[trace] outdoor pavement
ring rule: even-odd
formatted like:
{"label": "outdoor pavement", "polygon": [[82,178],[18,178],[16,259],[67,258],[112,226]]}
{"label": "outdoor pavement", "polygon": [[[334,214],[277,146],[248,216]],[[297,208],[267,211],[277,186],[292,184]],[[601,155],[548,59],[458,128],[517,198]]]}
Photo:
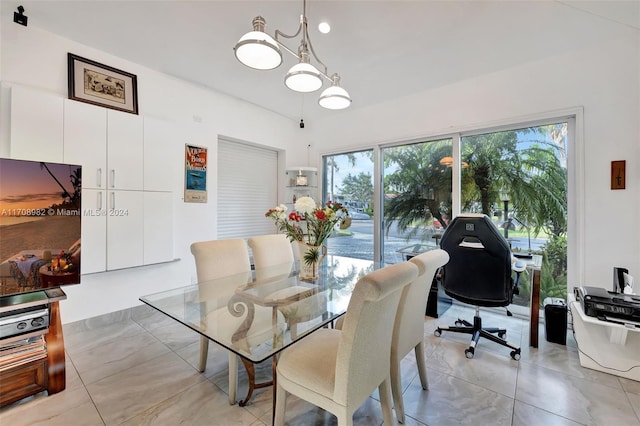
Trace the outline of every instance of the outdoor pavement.
{"label": "outdoor pavement", "polygon": [[[370,260],[373,259],[373,220],[353,220],[352,225],[349,229],[352,235],[345,235],[333,236],[327,240],[328,253],[332,254]],[[388,263],[396,263],[404,260],[403,254],[396,251],[405,247],[416,244],[424,244],[435,247],[436,243],[435,239],[429,237],[423,241],[419,236],[412,238],[408,240],[403,234],[397,230],[395,226],[391,226],[388,233],[384,234],[384,243],[386,256],[385,261]],[[526,238],[509,238],[512,248],[518,248],[522,251],[528,251],[528,239]],[[540,250],[546,242],[544,239],[531,238],[531,247],[534,251]]]}

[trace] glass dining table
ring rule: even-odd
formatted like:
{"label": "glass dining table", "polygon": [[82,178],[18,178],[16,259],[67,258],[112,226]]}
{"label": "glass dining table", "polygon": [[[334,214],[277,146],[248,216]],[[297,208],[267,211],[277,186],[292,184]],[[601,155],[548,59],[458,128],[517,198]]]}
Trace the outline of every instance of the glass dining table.
{"label": "glass dining table", "polygon": [[[367,260],[327,255],[319,269],[319,278],[313,281],[306,281],[299,278],[299,266],[297,262],[280,265],[190,285],[141,297],[141,301],[239,356],[248,373],[249,387],[246,397],[238,404],[246,405],[255,389],[272,385],[275,381],[275,369],[278,353],[318,329],[327,326],[346,312],[350,297],[356,283],[361,277],[378,268],[380,264]],[[263,383],[255,383],[255,365],[271,358],[274,381]]]}

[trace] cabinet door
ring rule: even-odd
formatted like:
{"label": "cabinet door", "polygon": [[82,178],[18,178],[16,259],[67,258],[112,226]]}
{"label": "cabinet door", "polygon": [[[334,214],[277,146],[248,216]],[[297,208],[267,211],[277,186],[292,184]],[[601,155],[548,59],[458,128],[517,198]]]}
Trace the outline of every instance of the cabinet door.
{"label": "cabinet door", "polygon": [[81,266],[81,274],[101,272],[106,270],[106,229],[107,219],[106,190],[82,189],[82,215]]}
{"label": "cabinet door", "polygon": [[184,137],[180,136],[179,127],[174,123],[154,118],[144,117],[144,189],[152,191],[175,191],[180,190],[183,180],[182,171],[184,167]]}
{"label": "cabinet door", "polygon": [[71,100],[65,100],[64,105],[64,162],[83,165],[83,188],[106,188],[106,179],[107,175],[106,162],[106,109]]}
{"label": "cabinet door", "polygon": [[173,260],[173,222],[172,199],[172,193],[168,192],[150,192],[144,191],[144,264],[151,264]]}
{"label": "cabinet door", "polygon": [[115,191],[108,191],[107,230],[107,269],[111,270],[143,265],[143,193],[139,191]]}
{"label": "cabinet door", "polygon": [[143,186],[143,125],[141,116],[111,110],[107,110],[107,147],[108,189],[142,190]]}
{"label": "cabinet door", "polygon": [[10,152],[11,158],[30,160],[58,162],[63,162],[63,97],[20,86],[12,86],[11,91],[11,125]]}

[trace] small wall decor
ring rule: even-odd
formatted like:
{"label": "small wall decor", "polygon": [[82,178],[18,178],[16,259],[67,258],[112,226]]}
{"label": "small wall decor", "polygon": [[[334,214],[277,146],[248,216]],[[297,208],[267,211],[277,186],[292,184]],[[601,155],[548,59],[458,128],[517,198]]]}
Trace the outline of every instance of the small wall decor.
{"label": "small wall decor", "polygon": [[207,148],[185,144],[185,185],[184,202],[207,203],[207,191],[206,187],[207,179]]}
{"label": "small wall decor", "polygon": [[138,115],[137,82],[136,75],[72,54],[68,52],[68,98],[79,101]]}
{"label": "small wall decor", "polygon": [[625,172],[626,164],[626,160],[622,160],[618,161],[611,161],[611,190],[620,189],[625,189],[626,171]]}

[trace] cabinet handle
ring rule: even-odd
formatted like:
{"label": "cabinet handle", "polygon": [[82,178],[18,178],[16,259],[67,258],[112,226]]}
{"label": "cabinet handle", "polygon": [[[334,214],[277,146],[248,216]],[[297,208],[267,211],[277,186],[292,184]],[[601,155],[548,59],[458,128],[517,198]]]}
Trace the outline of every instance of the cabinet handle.
{"label": "cabinet handle", "polygon": [[97,200],[98,210],[102,210],[102,192],[98,192],[97,195]]}
{"label": "cabinet handle", "polygon": [[114,210],[115,208],[115,192],[112,192],[111,195],[111,209]]}
{"label": "cabinet handle", "polygon": [[102,170],[103,169],[99,168],[97,170],[97,177],[96,175],[97,181],[97,187],[100,188],[102,187]]}
{"label": "cabinet handle", "polygon": [[111,187],[114,188],[115,188],[115,169],[112,169],[111,172]]}

